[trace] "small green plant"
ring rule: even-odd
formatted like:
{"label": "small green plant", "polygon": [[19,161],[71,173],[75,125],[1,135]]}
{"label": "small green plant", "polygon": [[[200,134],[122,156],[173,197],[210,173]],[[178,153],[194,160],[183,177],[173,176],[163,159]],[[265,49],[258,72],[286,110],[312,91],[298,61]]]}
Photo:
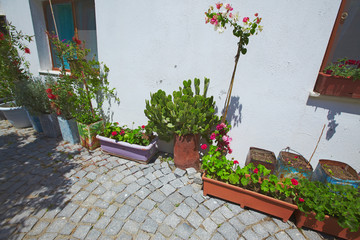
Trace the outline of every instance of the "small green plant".
{"label": "small green plant", "polygon": [[333,76],[339,76],[347,78],[353,78],[354,82],[356,80],[360,80],[360,61],[358,60],[350,60],[346,58],[342,58],[344,59],[338,59],[337,62],[332,63],[328,66],[325,68],[323,72],[327,74],[331,74]]}
{"label": "small green plant", "polygon": [[348,185],[332,184],[328,183],[326,184],[315,181],[310,181],[307,179],[299,179],[299,185],[295,187],[296,193],[297,191],[296,203],[300,211],[307,213],[307,214],[312,212],[316,214],[315,218],[320,221],[324,220],[326,215],[334,217],[338,219],[338,224],[344,228],[349,228],[350,231],[355,232],[359,230],[360,224],[360,194],[358,190],[352,186]]}
{"label": "small green plant", "polygon": [[180,203],[176,203],[178,204],[175,204],[175,207],[179,207]]}
{"label": "small green plant", "polygon": [[116,123],[107,123],[105,127],[104,134],[104,136],[119,141],[127,142],[131,144],[135,144],[145,146],[149,145],[151,142],[155,137],[150,130],[148,130],[147,126],[143,125],[138,127],[134,129],[131,129],[126,126],[119,126],[119,123],[115,122]]}

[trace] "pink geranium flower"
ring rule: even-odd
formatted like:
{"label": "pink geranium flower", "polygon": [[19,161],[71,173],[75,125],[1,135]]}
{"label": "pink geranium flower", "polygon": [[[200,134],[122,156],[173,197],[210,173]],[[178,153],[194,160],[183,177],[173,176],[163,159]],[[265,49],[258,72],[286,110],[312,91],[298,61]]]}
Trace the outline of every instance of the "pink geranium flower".
{"label": "pink geranium flower", "polygon": [[216,138],[216,134],[214,133],[212,133],[210,137],[210,140],[215,140]]}
{"label": "pink geranium flower", "polygon": [[258,169],[256,167],[254,170],[255,175],[256,174],[258,173]]}
{"label": "pink geranium flower", "polygon": [[247,23],[249,21],[249,17],[244,17],[243,20],[244,23]]}
{"label": "pink geranium flower", "polygon": [[298,185],[298,181],[297,180],[293,178],[292,180],[291,178],[291,181],[294,186]]}
{"label": "pink geranium flower", "polygon": [[118,135],[117,134],[116,130],[115,132],[114,130],[111,134],[114,136]]}
{"label": "pink geranium flower", "polygon": [[236,160],[234,160],[233,162],[234,164],[238,164],[240,163]]}
{"label": "pink geranium flower", "polygon": [[218,2],[217,4],[216,2],[216,8],[219,9],[222,7],[223,3]]}
{"label": "pink geranium flower", "polygon": [[143,125],[141,127],[142,129],[146,129],[144,128],[147,126]]}
{"label": "pink geranium flower", "polygon": [[299,202],[304,202],[305,200],[303,198],[299,198]]}
{"label": "pink geranium flower", "polygon": [[205,150],[206,148],[207,150],[207,145],[206,144],[202,144],[201,147],[201,149]]}

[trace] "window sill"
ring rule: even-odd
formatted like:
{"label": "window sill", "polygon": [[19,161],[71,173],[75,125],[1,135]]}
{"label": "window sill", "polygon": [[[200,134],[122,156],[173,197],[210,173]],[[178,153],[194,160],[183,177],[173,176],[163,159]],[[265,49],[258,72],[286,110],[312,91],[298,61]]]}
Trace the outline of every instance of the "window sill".
{"label": "window sill", "polygon": [[[55,76],[59,76],[61,73],[61,71],[57,70],[40,70],[39,73],[41,75],[46,75]],[[67,75],[70,75],[70,72],[66,72]]]}
{"label": "window sill", "polygon": [[314,91],[310,91],[309,93],[309,97],[312,98],[324,100],[333,101],[348,103],[360,103],[360,98],[351,98],[345,97],[333,96],[323,95],[319,93]]}

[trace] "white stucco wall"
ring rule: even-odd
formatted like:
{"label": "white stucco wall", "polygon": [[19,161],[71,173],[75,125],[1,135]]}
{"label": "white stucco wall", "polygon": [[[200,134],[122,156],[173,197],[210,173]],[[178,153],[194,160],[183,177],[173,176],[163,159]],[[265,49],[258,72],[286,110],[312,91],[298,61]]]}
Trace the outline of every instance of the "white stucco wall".
{"label": "white stucco wall", "polygon": [[[341,0],[261,1],[250,1],[241,0],[232,2],[233,7],[242,17],[251,16],[257,11],[263,19],[264,31],[258,35],[251,37],[247,55],[240,58],[233,91],[233,106],[229,111],[233,127],[231,131],[233,152],[232,157],[243,163],[250,146],[264,148],[277,153],[288,145],[310,159],[324,124],[327,124],[318,148],[311,162],[315,169],[318,159],[333,159],[348,163],[360,172],[360,146],[359,142],[360,128],[360,101],[344,100],[333,98],[319,98],[309,97],[309,93],[313,88],[326,48]],[[233,67],[237,41],[229,28],[221,36],[209,25],[205,25],[204,12],[217,1],[201,1],[179,0],[175,1],[157,0],[152,1],[136,0],[127,2],[112,0],[105,1],[95,0],[99,59],[107,64],[110,69],[109,79],[112,87],[116,88],[121,101],[119,106],[111,106],[114,113],[113,120],[125,124],[146,124],[147,120],[143,112],[145,105],[145,99],[149,99],[150,93],[162,89],[169,93],[178,88],[185,79],[209,77],[211,81],[209,94],[214,94],[220,113],[223,107]],[[31,14],[24,8],[24,16],[19,17],[16,12],[9,11],[9,17],[13,15],[19,25],[27,26],[33,22],[23,19]]]}

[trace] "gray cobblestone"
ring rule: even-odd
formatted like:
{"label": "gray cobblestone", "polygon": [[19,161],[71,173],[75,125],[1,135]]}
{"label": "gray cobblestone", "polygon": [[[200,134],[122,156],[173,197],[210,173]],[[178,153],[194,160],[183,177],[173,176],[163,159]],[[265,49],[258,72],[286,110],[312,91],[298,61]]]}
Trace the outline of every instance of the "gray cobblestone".
{"label": "gray cobblestone", "polygon": [[29,235],[39,235],[49,224],[49,222],[41,221],[39,221],[35,226],[29,233]]}
{"label": "gray cobblestone", "polygon": [[84,239],[89,231],[91,227],[92,226],[86,225],[81,225],[77,227],[75,233],[74,231],[73,237],[79,238],[80,239]]}
{"label": "gray cobblestone", "polygon": [[204,220],[200,215],[195,212],[191,212],[187,219],[190,224],[196,229],[199,228],[199,227],[203,221]]}
{"label": "gray cobblestone", "polygon": [[143,200],[141,204],[138,206],[145,209],[149,211],[154,208],[154,207],[156,203],[156,202],[153,201],[149,199],[144,199],[146,200]]}
{"label": "gray cobblestone", "polygon": [[76,223],[80,221],[80,219],[84,216],[87,211],[87,209],[85,208],[79,208],[72,216],[70,219],[72,221]]}
{"label": "gray cobblestone", "polygon": [[95,229],[91,229],[86,238],[84,239],[87,240],[91,240],[98,239],[101,234],[101,232]]}
{"label": "gray cobblestone", "polygon": [[60,232],[60,234],[65,235],[70,235],[73,230],[75,227],[75,225],[70,223],[66,223],[65,225]]}
{"label": "gray cobblestone", "polygon": [[176,189],[170,185],[168,184],[165,185],[161,188],[159,189],[167,196],[168,196],[173,193]]}
{"label": "gray cobblestone", "polygon": [[73,203],[69,203],[58,215],[60,217],[70,217],[76,210],[79,206],[79,205]]}
{"label": "gray cobblestone", "polygon": [[136,192],[136,194],[139,198],[144,199],[151,193],[146,187],[142,187],[141,189]]}
{"label": "gray cobblestone", "polygon": [[131,219],[138,223],[142,223],[144,221],[147,214],[147,211],[144,210],[140,208],[138,208],[131,214],[130,219]]}
{"label": "gray cobblestone", "polygon": [[195,229],[188,225],[189,224],[183,223],[181,224],[175,229],[174,234],[175,234],[180,237],[184,239],[188,239],[190,236],[195,230]]}
{"label": "gray cobblestone", "polygon": [[208,218],[204,220],[203,223],[202,223],[207,232],[212,233],[217,229],[217,224],[213,222],[210,218]]}
{"label": "gray cobblestone", "polygon": [[159,203],[163,202],[166,197],[165,196],[163,193],[157,190],[153,192],[148,196],[151,198],[151,199]]}
{"label": "gray cobblestone", "polygon": [[135,234],[138,232],[139,228],[139,223],[135,222],[131,220],[128,220],[124,225],[123,229],[129,233],[134,235]]}
{"label": "gray cobblestone", "polygon": [[124,224],[121,220],[115,219],[113,219],[110,224],[106,227],[105,232],[106,235],[113,236],[119,233],[119,232],[123,226]]}
{"label": "gray cobblestone", "polygon": [[85,223],[96,223],[97,220],[99,216],[99,212],[93,209],[87,213],[83,218],[81,221]]}
{"label": "gray cobblestone", "polygon": [[100,199],[99,199],[95,202],[94,206],[99,208],[106,209],[108,208],[109,205],[110,204]]}
{"label": "gray cobblestone", "polygon": [[124,220],[133,212],[134,208],[134,207],[127,205],[123,205],[125,206],[120,207],[118,211],[115,213],[114,217],[121,220]]}
{"label": "gray cobblestone", "polygon": [[180,216],[184,219],[186,219],[186,217],[190,214],[191,210],[185,203],[181,203],[176,209],[174,212],[179,216]]}
{"label": "gray cobblestone", "polygon": [[104,214],[104,216],[112,217],[118,209],[117,206],[113,205],[110,205],[106,210]]}
{"label": "gray cobblestone", "polygon": [[111,219],[111,218],[104,216],[99,219],[101,220],[98,220],[94,226],[95,228],[100,229],[105,229],[108,224],[110,223]]}
{"label": "gray cobblestone", "polygon": [[173,228],[177,228],[176,227],[180,222],[181,220],[176,214],[172,213],[166,217],[164,223]]}
{"label": "gray cobblestone", "polygon": [[234,217],[233,218],[229,220],[229,222],[236,230],[240,235],[245,229],[247,227],[239,221],[238,218]]}
{"label": "gray cobblestone", "polygon": [[305,239],[301,232],[297,229],[288,229],[284,231],[293,239],[300,240],[305,240]]}
{"label": "gray cobblestone", "polygon": [[291,240],[291,238],[283,231],[276,233],[275,236],[278,240]]}
{"label": "gray cobblestone", "polygon": [[155,233],[158,227],[158,225],[155,220],[150,219],[146,219],[144,223],[142,224],[141,229],[146,232],[151,233]]}
{"label": "gray cobblestone", "polygon": [[66,220],[64,219],[56,219],[47,229],[46,231],[49,232],[57,233],[58,232],[65,226],[66,222]]}
{"label": "gray cobblestone", "polygon": [[131,207],[136,207],[141,203],[141,199],[140,199],[136,196],[133,195],[129,197],[125,202],[127,205],[133,206]]}

